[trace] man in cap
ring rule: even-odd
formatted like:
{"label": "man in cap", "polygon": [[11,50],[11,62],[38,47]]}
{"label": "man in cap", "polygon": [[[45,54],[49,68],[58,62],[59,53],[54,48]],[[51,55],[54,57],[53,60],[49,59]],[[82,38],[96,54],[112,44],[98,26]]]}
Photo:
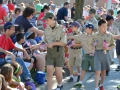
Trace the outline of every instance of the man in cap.
{"label": "man in cap", "polygon": [[55,6],[55,4],[51,4],[50,7],[49,13],[50,12],[51,12],[55,15],[56,4]]}
{"label": "man in cap", "polygon": [[[52,80],[54,68],[55,67],[56,78],[58,83],[57,90],[62,90],[63,87],[62,82],[62,68],[64,65],[64,47],[66,43],[67,39],[66,40],[66,36],[63,31],[62,26],[57,23],[54,19],[54,14],[50,12],[47,12],[43,18],[45,21],[46,19],[46,23],[48,26],[45,30],[44,34],[43,41],[47,43],[47,48],[48,46],[47,51],[46,59],[47,71],[47,80],[48,90],[52,90]],[[37,47],[39,48],[39,44]]]}
{"label": "man in cap", "polygon": [[92,23],[94,27],[94,32],[97,32],[98,30],[98,22],[95,18],[96,10],[92,8],[89,10],[89,20],[86,21],[86,25],[88,23]]}
{"label": "man in cap", "polygon": [[[69,53],[69,59],[70,73],[70,80],[69,78],[68,82],[73,82],[73,67],[76,66],[78,72],[78,76],[77,81],[79,81],[80,75],[81,74],[80,69],[82,59],[81,56],[81,42],[77,40],[74,40],[75,44],[73,45],[68,49]],[[81,34],[79,30],[80,24],[76,21],[74,22],[69,26],[71,27],[73,32],[72,35],[76,36],[74,35],[80,35]]]}
{"label": "man in cap", "polygon": [[80,35],[72,36],[68,36],[68,39],[74,39],[80,42],[81,42],[82,46],[84,50],[85,54],[82,61],[82,70],[80,78],[74,86],[75,87],[79,87],[80,88],[82,86],[83,82],[82,81],[86,72],[89,68],[91,66],[93,72],[94,70],[94,58],[92,54],[95,52],[92,50],[93,45],[92,42],[93,44],[92,33],[94,29],[94,28],[93,24],[89,23],[87,25],[86,23],[85,30],[86,33]]}

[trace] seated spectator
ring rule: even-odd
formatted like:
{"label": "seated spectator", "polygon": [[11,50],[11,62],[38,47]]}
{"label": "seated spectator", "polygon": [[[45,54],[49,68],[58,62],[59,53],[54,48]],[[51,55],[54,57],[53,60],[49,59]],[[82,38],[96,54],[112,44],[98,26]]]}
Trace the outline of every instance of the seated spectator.
{"label": "seated spectator", "polygon": [[[13,67],[9,64],[5,64],[1,69],[1,73],[5,78],[6,83],[7,81],[7,90],[11,90],[15,89],[15,88],[20,90],[24,90],[24,84],[21,82],[17,82],[12,79],[13,77]],[[14,86],[14,88],[10,87],[13,86]]]}
{"label": "seated spectator", "polygon": [[[15,46],[22,49],[23,49],[22,42],[23,44],[25,40],[24,39],[24,34],[22,33],[18,33],[16,36],[17,43],[16,41]],[[30,70],[31,70],[33,66],[34,58],[31,58],[29,62],[25,62],[26,67]],[[23,52],[18,51],[16,55],[16,57],[20,57],[24,60],[27,60],[28,61],[26,57],[24,56]]]}
{"label": "seated spectator", "polygon": [[14,14],[12,15],[11,20],[12,23],[15,23],[16,18],[22,13],[22,10],[19,8],[15,8]]}
{"label": "seated spectator", "polygon": [[[27,53],[24,49],[22,49],[15,47],[15,46],[10,37],[14,32],[15,34],[15,25],[13,23],[7,22],[6,24],[5,22],[4,28],[5,32],[6,33],[1,36],[0,37],[0,47],[4,49],[5,50],[9,50],[7,51],[12,50],[13,50],[13,49],[17,51],[20,51],[24,53],[26,57],[30,59],[29,55]],[[23,68],[23,72],[21,76],[23,81],[26,80],[31,80],[30,75],[30,73],[26,67],[22,59],[17,57],[16,60]],[[4,59],[6,55],[3,54],[3,56],[2,54],[0,60],[4,60]]]}
{"label": "seated spectator", "polygon": [[32,32],[36,33],[42,36],[43,35],[43,31],[39,30],[32,25],[29,20],[32,19],[33,16],[35,12],[35,9],[34,9],[30,7],[26,7],[28,8],[24,8],[26,9],[24,10],[22,15],[18,16],[15,21],[15,24],[21,25],[25,28],[24,32],[26,33],[28,30]]}
{"label": "seated spectator", "polygon": [[[21,80],[20,76],[22,73],[22,67],[16,62],[15,62],[11,64],[13,68],[13,78],[12,76],[13,81],[17,82],[21,82]],[[32,89],[35,88],[35,85],[33,88],[31,85],[25,85],[26,89],[29,90],[34,90],[36,89]]]}

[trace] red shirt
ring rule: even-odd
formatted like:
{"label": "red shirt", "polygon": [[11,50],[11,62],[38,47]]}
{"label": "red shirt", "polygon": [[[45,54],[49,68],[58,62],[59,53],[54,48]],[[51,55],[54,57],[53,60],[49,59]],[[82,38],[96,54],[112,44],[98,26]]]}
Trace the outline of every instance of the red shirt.
{"label": "red shirt", "polygon": [[7,13],[5,9],[0,5],[0,20],[3,20],[2,24],[1,22],[0,25],[3,24],[4,24],[4,16],[7,16]]}
{"label": "red shirt", "polygon": [[[1,37],[0,35],[0,48],[4,49],[5,50],[13,50],[15,47],[14,43],[12,42],[11,38],[6,38],[5,34],[4,33]],[[4,56],[3,57],[4,59]]]}
{"label": "red shirt", "polygon": [[10,12],[10,10],[14,11],[14,5],[10,3],[7,5]]}

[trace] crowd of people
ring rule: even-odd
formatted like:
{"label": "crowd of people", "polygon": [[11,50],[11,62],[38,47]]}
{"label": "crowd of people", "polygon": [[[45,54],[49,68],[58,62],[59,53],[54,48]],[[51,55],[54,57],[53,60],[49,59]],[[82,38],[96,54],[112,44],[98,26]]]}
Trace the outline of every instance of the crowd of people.
{"label": "crowd of people", "polygon": [[[116,50],[117,55],[119,64],[115,71],[120,71],[120,46],[119,48],[120,42],[120,11],[115,9],[111,9],[107,10],[101,6],[101,8],[95,7],[93,8],[89,5],[83,7],[83,17],[74,22],[76,4],[73,2],[73,6],[70,10],[70,3],[66,1],[62,7],[55,5],[53,1],[50,1],[50,3],[41,4],[39,0],[36,0],[27,4],[22,3],[18,5],[10,0],[0,0],[0,70],[1,68],[0,75],[0,90],[36,90],[36,85],[40,84],[44,84],[45,81],[47,81],[47,86],[48,90],[52,90],[52,79],[55,74],[57,81],[58,85],[56,90],[62,90],[63,87],[62,82],[63,75],[62,74],[63,68],[67,68],[70,72],[70,77],[67,82],[74,82],[74,75],[77,75],[77,82],[73,87],[79,88],[83,85],[82,81],[85,75],[86,71],[93,71],[95,74],[94,84],[95,90],[104,90],[104,84],[105,76],[109,76],[110,66],[112,64],[114,64],[114,51]],[[73,68],[76,65],[77,71],[75,74]],[[101,80],[99,80],[101,75]]]}

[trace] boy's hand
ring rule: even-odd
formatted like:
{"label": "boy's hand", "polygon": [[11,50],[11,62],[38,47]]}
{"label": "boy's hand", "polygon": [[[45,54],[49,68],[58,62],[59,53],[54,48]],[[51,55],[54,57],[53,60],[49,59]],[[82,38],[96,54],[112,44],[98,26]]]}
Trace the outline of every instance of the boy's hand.
{"label": "boy's hand", "polygon": [[52,49],[53,45],[53,43],[49,44],[48,43],[47,47]]}

